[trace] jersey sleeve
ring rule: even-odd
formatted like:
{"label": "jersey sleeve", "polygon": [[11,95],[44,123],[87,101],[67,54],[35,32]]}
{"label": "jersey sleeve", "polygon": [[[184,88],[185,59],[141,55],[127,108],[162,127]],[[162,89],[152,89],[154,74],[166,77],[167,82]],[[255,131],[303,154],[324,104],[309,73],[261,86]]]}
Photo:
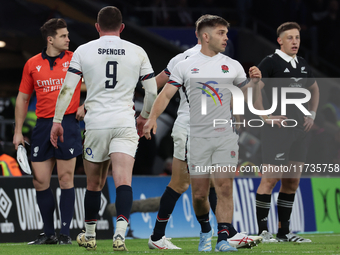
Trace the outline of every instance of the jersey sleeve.
{"label": "jersey sleeve", "polygon": [[142,53],[142,61],[140,71],[140,81],[142,81],[155,77],[155,75],[152,67],[148,57],[146,53],[143,49],[141,49]]}
{"label": "jersey sleeve", "polygon": [[306,87],[309,87],[314,84],[316,80],[314,76],[311,68],[309,68],[311,67],[307,65],[308,69],[307,76],[308,79],[307,80]]}
{"label": "jersey sleeve", "polygon": [[65,77],[65,80],[59,93],[55,109],[55,112],[53,122],[61,123],[64,115],[71,101],[74,94],[74,92],[81,78],[80,76],[72,72],[68,71]]}
{"label": "jersey sleeve", "polygon": [[33,93],[34,86],[34,82],[33,78],[31,74],[30,65],[30,61],[31,60],[27,61],[25,65],[23,70],[22,77],[19,89],[20,92],[27,94],[29,94],[29,95]]}
{"label": "jersey sleeve", "polygon": [[179,67],[182,65],[178,64],[174,67],[173,71],[170,76],[168,83],[175,86],[179,88],[180,87],[184,84],[184,78],[182,73],[181,70],[183,69]]}
{"label": "jersey sleeve", "polygon": [[79,51],[80,51],[79,47],[73,54],[68,71],[69,72],[82,76],[81,60]]}
{"label": "jersey sleeve", "polygon": [[272,71],[273,63],[272,58],[267,56],[267,57],[262,60],[258,66],[258,67],[261,72],[263,78],[268,78],[272,76]]}
{"label": "jersey sleeve", "polygon": [[176,65],[178,63],[182,60],[181,58],[183,54],[184,53],[181,53],[177,55],[170,60],[165,70],[164,70],[166,74],[170,77],[171,73]]}
{"label": "jersey sleeve", "polygon": [[233,82],[234,85],[240,88],[247,84],[247,77],[245,72],[241,64],[237,61],[235,61],[235,67],[237,70],[237,75]]}

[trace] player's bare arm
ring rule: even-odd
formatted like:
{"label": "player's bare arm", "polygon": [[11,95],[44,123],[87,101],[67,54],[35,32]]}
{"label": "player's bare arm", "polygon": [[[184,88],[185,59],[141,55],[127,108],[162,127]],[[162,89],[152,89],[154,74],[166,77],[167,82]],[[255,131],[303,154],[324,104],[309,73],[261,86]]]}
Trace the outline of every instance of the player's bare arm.
{"label": "player's bare arm", "polygon": [[31,95],[23,93],[19,91],[16,101],[15,112],[15,127],[13,141],[16,150],[18,149],[18,145],[21,144],[25,147],[24,139],[22,133],[22,129],[27,113],[28,106],[30,98]]}
{"label": "player's bare arm", "polygon": [[250,66],[249,73],[249,77],[250,77],[252,82],[255,84],[257,84],[260,80],[262,77],[261,71],[260,71],[258,67],[254,66],[252,66],[251,68]]}
{"label": "player's bare arm", "polygon": [[156,77],[157,89],[158,90],[164,87],[167,82],[168,82],[169,78],[167,74],[166,74],[164,70],[163,71],[159,73]]}
{"label": "player's bare arm", "polygon": [[76,119],[79,121],[83,120],[85,115],[85,107],[84,109],[85,105],[83,103],[82,105],[78,107],[76,114]]}
{"label": "player's bare arm", "polygon": [[150,135],[151,130],[153,130],[153,134],[156,134],[157,126],[156,120],[163,112],[169,103],[171,99],[178,90],[179,89],[175,86],[168,83],[167,83],[163,89],[157,97],[152,107],[150,115],[148,120],[144,126],[143,131],[143,136],[145,136],[149,141],[151,138],[151,133]]}
{"label": "player's bare arm", "polygon": [[[248,94],[247,92],[249,87],[253,88],[253,102],[258,96],[258,94],[261,89],[262,88],[258,88],[258,85],[262,77],[261,72],[256,66],[254,66],[249,69],[249,75],[250,79],[248,83],[245,86],[241,87],[241,89],[244,95],[244,99],[246,103],[247,101]],[[257,88],[257,92],[256,90]]]}
{"label": "player's bare arm", "polygon": [[151,111],[152,106],[157,96],[157,92],[156,79],[152,78],[147,80],[141,81],[142,85],[145,90],[145,94],[144,99],[143,108],[141,112],[136,121],[137,131],[138,135],[143,138],[143,128],[146,123],[148,118]]}
{"label": "player's bare arm", "polygon": [[312,115],[304,118],[304,124],[303,126],[305,127],[304,131],[309,132],[312,127],[313,126],[315,117],[319,102],[319,89],[316,81],[309,88],[307,88],[311,93],[311,98],[309,102],[308,103],[308,108]]}
{"label": "player's bare arm", "polygon": [[[261,80],[256,84],[255,88],[255,92],[257,90],[258,92],[255,101],[253,96],[254,108],[258,110],[264,110],[263,103],[262,95],[261,91],[265,85],[265,83]],[[258,116],[267,124],[273,125],[277,125],[279,127],[281,127],[281,122],[288,118],[286,116],[278,115],[260,115],[262,116]]]}

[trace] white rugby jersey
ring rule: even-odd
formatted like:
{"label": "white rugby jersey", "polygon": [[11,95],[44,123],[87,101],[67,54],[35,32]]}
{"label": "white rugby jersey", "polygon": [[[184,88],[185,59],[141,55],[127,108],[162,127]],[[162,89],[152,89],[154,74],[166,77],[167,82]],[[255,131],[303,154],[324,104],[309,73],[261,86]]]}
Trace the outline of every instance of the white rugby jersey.
{"label": "white rugby jersey", "polygon": [[[180,102],[177,113],[177,117],[174,125],[178,125],[184,128],[186,128],[189,123],[189,106],[187,102],[187,100],[182,88],[179,89],[180,98]],[[181,61],[186,59],[192,55],[200,51],[202,45],[198,44],[193,47],[177,55],[170,60],[168,64],[166,69],[164,71],[169,77],[171,73],[175,66]]]}
{"label": "white rugby jersey", "polygon": [[85,103],[86,114],[84,120],[86,125],[86,129],[101,129],[121,127],[135,127],[135,122],[133,106],[134,105],[133,98],[136,85],[139,80],[145,80],[154,77],[154,73],[146,52],[140,47],[134,44],[124,40],[117,36],[103,36],[98,39],[90,42],[81,46],[75,51],[69,67],[68,72],[72,72],[83,76],[87,91]]}
{"label": "white rugby jersey", "polygon": [[[213,137],[224,136],[234,133],[229,121],[231,118],[230,106],[231,92],[226,88],[220,88],[217,84],[233,85],[239,87],[245,86],[247,79],[243,68],[239,62],[227,56],[220,54],[210,57],[199,52],[184,60],[179,62],[171,73],[169,83],[180,88],[184,88],[184,95],[189,104],[190,120],[190,136],[197,137]],[[228,125],[219,125],[213,126],[214,119],[223,119],[228,121]],[[203,96],[206,97],[207,109],[207,114],[202,116],[202,106]]]}

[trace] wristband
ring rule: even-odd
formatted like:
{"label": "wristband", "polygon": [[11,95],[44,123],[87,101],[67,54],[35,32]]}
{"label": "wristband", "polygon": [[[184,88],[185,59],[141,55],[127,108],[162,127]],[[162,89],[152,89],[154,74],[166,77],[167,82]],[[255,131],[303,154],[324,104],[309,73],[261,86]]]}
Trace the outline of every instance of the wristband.
{"label": "wristband", "polygon": [[261,116],[259,116],[262,121],[266,122],[267,119],[271,119],[270,118],[270,116],[268,115],[263,115],[267,117],[268,118],[266,119],[265,119]]}
{"label": "wristband", "polygon": [[316,112],[312,111],[310,111],[311,115],[309,116],[308,117],[314,120],[315,120],[316,114]]}

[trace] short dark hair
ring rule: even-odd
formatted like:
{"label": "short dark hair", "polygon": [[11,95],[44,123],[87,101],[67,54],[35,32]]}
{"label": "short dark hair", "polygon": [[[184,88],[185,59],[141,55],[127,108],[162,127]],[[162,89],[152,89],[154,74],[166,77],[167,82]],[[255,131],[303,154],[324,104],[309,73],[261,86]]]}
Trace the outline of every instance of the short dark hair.
{"label": "short dark hair", "polygon": [[215,27],[219,25],[226,26],[228,29],[230,25],[224,18],[223,18],[219,16],[206,14],[206,15],[201,16],[196,22],[196,30],[199,37],[200,33],[200,32],[203,28],[208,27]]}
{"label": "short dark hair", "polygon": [[63,28],[67,28],[67,25],[65,20],[61,18],[53,18],[44,23],[44,24],[40,29],[43,39],[45,40],[50,36],[55,37],[56,33],[57,35],[57,30]]}
{"label": "short dark hair", "polygon": [[122,23],[122,15],[120,11],[117,7],[112,6],[108,6],[103,8],[99,11],[97,18],[97,22],[99,25],[101,30],[106,31],[115,31],[119,29]]}
{"label": "short dark hair", "polygon": [[288,30],[294,29],[298,29],[299,32],[301,29],[300,25],[298,23],[294,22],[287,22],[282,24],[277,28],[277,37],[278,37],[284,32]]}

